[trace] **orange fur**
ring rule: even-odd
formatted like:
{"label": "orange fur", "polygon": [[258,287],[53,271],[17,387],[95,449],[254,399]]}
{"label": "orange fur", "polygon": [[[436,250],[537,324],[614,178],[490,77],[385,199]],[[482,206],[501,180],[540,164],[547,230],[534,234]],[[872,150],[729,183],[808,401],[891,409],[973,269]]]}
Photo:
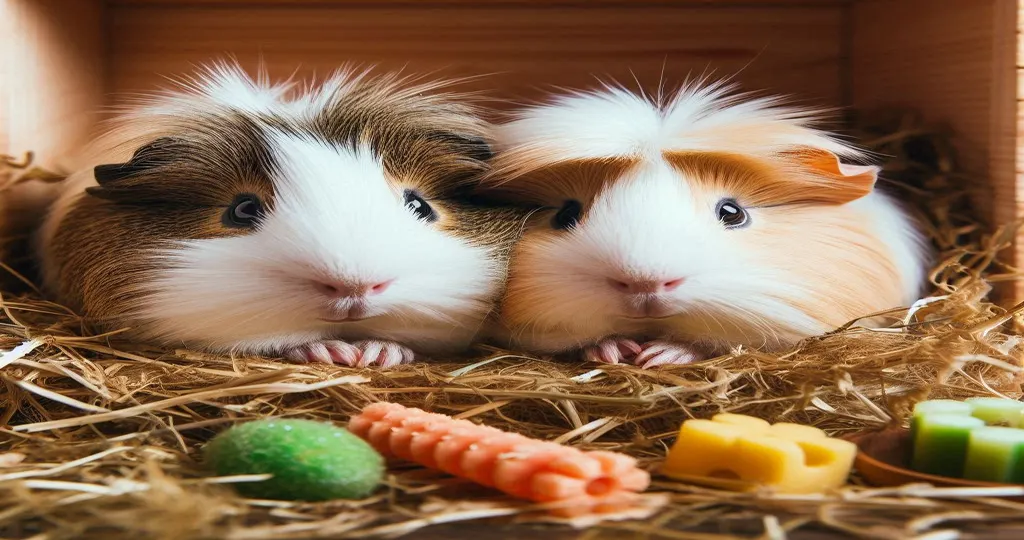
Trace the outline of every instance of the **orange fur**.
{"label": "orange fur", "polygon": [[860,198],[872,191],[876,175],[865,171],[847,175],[840,171],[838,158],[830,152],[812,149],[801,149],[769,158],[712,152],[664,152],[663,157],[682,174],[699,182],[710,183],[725,192],[729,192],[750,206],[773,206],[795,204],[841,205]]}

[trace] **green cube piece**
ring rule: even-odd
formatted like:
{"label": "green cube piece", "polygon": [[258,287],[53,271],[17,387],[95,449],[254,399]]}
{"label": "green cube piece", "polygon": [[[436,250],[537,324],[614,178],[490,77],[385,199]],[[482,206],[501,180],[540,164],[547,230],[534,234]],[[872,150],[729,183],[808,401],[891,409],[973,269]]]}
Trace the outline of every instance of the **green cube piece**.
{"label": "green cube piece", "polygon": [[972,415],[985,421],[987,425],[996,426],[1018,427],[1024,407],[1024,402],[1011,399],[992,397],[969,398],[964,401],[972,406]]}
{"label": "green cube piece", "polygon": [[1006,427],[983,427],[970,431],[963,478],[982,481],[1003,483],[1024,481],[1024,444],[1024,430]]}
{"label": "green cube piece", "polygon": [[962,477],[970,433],[974,430],[985,426],[984,421],[975,417],[958,414],[929,414],[918,417],[913,442],[912,469],[923,473],[957,478]]}
{"label": "green cube piece", "polygon": [[919,402],[914,407],[910,426],[911,440],[915,440],[916,434],[918,418],[925,415],[936,414],[955,414],[967,416],[971,414],[973,409],[972,405],[963,401],[944,399],[938,399]]}

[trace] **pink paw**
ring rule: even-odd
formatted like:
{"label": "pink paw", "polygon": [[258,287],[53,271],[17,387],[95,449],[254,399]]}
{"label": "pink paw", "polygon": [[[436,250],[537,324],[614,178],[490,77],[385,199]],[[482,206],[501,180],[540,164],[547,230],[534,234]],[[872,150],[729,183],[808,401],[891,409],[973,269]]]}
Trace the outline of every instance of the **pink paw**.
{"label": "pink paw", "polygon": [[641,352],[641,348],[639,344],[632,340],[616,337],[612,337],[604,339],[593,345],[583,348],[582,352],[583,358],[587,361],[611,364],[626,363],[630,362],[635,356]]}
{"label": "pink paw", "polygon": [[707,355],[698,349],[687,344],[663,341],[653,341],[644,344],[640,353],[636,357],[634,363],[644,369],[662,365],[682,365],[701,361],[707,359]]}
{"label": "pink paw", "polygon": [[387,368],[403,364],[412,363],[415,359],[415,353],[407,347],[393,342],[377,340],[366,340],[353,343],[336,340],[326,340],[312,343],[291,349],[285,356],[288,360],[297,363],[317,363],[336,364],[354,367],[365,367],[374,365]]}

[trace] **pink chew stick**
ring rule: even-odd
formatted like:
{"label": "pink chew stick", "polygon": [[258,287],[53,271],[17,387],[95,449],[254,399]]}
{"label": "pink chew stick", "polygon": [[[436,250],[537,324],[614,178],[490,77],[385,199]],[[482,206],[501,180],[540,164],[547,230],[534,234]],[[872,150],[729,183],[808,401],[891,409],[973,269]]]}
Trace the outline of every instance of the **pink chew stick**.
{"label": "pink chew stick", "polygon": [[494,488],[516,497],[543,503],[562,503],[552,511],[564,516],[613,512],[628,504],[650,484],[650,475],[637,467],[634,458],[613,452],[593,451],[588,452],[554,443],[542,441],[457,419],[395,404],[382,402],[369,405],[350,421],[349,430],[365,440],[383,454],[404,459]]}

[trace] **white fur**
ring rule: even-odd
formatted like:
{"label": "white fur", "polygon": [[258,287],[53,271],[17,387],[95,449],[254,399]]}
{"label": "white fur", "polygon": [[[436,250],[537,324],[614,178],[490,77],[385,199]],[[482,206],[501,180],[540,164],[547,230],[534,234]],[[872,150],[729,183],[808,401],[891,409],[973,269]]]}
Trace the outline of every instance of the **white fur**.
{"label": "white fur", "polygon": [[675,97],[662,107],[622,88],[608,87],[602,92],[580,92],[554,97],[549,104],[527,109],[516,115],[515,120],[497,128],[498,150],[514,149],[517,153],[551,163],[565,160],[619,156],[637,156],[656,157],[661,151],[714,151],[756,155],[768,155],[795,146],[809,146],[830,151],[844,157],[862,157],[861,152],[826,132],[809,127],[817,115],[816,110],[782,106],[777,98],[744,99],[743,95],[732,94],[732,86],[721,84],[704,85],[695,83],[683,87]]}
{"label": "white fur", "polygon": [[173,91],[165,94],[163,99],[144,110],[144,114],[164,113],[171,115],[180,114],[190,108],[200,108],[211,105],[227,106],[246,113],[265,113],[280,110],[294,84],[288,81],[276,84],[271,83],[265,71],[261,67],[255,79],[250,78],[236,64],[216,63],[181,84],[192,92],[184,93]]}
{"label": "white fur", "polygon": [[[399,341],[427,354],[457,351],[466,347],[491,308],[500,273],[485,250],[452,237],[421,221],[404,206],[401,192],[368,149],[348,150],[306,137],[276,133],[271,143],[279,165],[273,210],[253,234],[181,242],[177,248],[152,253],[166,267],[153,282],[138,285],[152,294],[138,312],[129,314],[145,337],[221,351],[276,354],[315,341],[377,339]],[[40,234],[43,270],[50,288],[56,289],[56,267],[49,245],[66,213],[94,182],[91,166],[125,159],[138,144],[169,133],[188,123],[190,110],[272,112],[283,115],[312,115],[352,85],[354,75],[341,73],[319,88],[288,98],[286,85],[271,86],[264,80],[253,82],[239,68],[222,65],[191,82],[187,93],[172,93],[127,114],[126,119],[101,142],[99,152],[69,180],[62,198],[54,205]],[[315,291],[313,280],[352,280],[364,282],[394,280],[384,293],[367,298],[372,319],[339,324],[320,321],[338,304]]]}
{"label": "white fur", "polygon": [[[862,152],[811,126],[813,114],[779,106],[775,99],[744,100],[729,94],[724,86],[705,87],[689,86],[663,107],[620,89],[558,97],[551,104],[525,109],[498,130],[497,143],[510,170],[536,169],[572,159],[629,156],[641,158],[641,165],[604,188],[585,210],[584,218],[576,228],[541,237],[524,239],[513,280],[526,279],[532,291],[544,291],[529,300],[531,321],[511,327],[513,341],[534,351],[555,352],[586,346],[615,335],[644,339],[674,338],[705,343],[718,349],[734,346],[776,347],[835,328],[815,315],[797,308],[801,303],[825,296],[840,284],[830,282],[829,269],[876,264],[848,252],[828,230],[853,220],[869,223],[863,242],[883,245],[898,271],[902,296],[880,310],[913,303],[923,286],[926,251],[921,235],[895,203],[877,191],[841,207],[748,208],[752,222],[749,229],[727,230],[716,219],[715,204],[732,193],[694,193],[693,183],[663,159],[662,152],[684,150],[726,152],[769,157],[797,147],[811,147],[859,158]],[[632,319],[626,297],[608,285],[608,279],[625,280],[633,278],[658,280],[687,279],[683,285],[663,297],[667,318]],[[801,261],[787,259],[788,247],[812,247]],[[807,223],[793,228],[785,218],[795,217]],[[863,168],[844,166],[844,172],[863,172]],[[552,200],[547,202],[556,208],[562,201]],[[570,187],[564,197],[573,198]]]}
{"label": "white fur", "polygon": [[[601,194],[588,211],[587,219],[573,231],[567,231],[545,248],[552,258],[550,270],[545,269],[551,293],[549,305],[537,306],[538,326],[557,329],[558,337],[548,336],[535,340],[530,332],[519,337],[538,348],[554,351],[577,346],[608,335],[650,333],[661,335],[675,331],[673,321],[639,322],[628,319],[621,294],[609,287],[606,280],[640,278],[667,280],[683,277],[688,281],[668,297],[679,311],[701,315],[709,326],[737,311],[754,314],[748,324],[753,329],[758,326],[757,318],[772,321],[771,328],[761,328],[747,343],[759,347],[824,330],[817,322],[778,299],[805,294],[799,285],[786,283],[784,271],[765,265],[757,252],[746,249],[729,237],[736,232],[723,229],[714,216],[714,201],[695,200],[678,174],[665,162],[653,161],[631,177],[622,178]],[[682,334],[707,335],[710,329],[690,324]]]}
{"label": "white fur", "polygon": [[849,203],[849,206],[864,214],[866,222],[871,224],[878,239],[886,245],[903,281],[903,287],[906,292],[903,307],[907,307],[917,300],[926,283],[926,266],[931,263],[931,254],[925,238],[917,225],[895,200],[881,192],[875,191],[866,197]]}
{"label": "white fur", "polygon": [[[414,344],[419,351],[450,351],[464,347],[491,306],[486,300],[494,293],[494,272],[484,252],[437,231],[421,221],[403,205],[401,195],[388,185],[381,166],[366,148],[354,153],[313,140],[279,134],[273,142],[282,171],[274,181],[277,190],[275,210],[256,233],[238,237],[191,241],[165,255],[168,269],[153,283],[154,293],[139,316],[153,322],[159,338],[199,342],[216,349],[235,348],[267,352],[301,344],[312,339],[341,338],[352,340],[379,338]],[[372,319],[339,325],[319,321],[320,316],[330,318],[330,307],[338,303],[319,294],[311,284],[318,279],[369,283],[394,280],[384,293],[367,298]]]}

